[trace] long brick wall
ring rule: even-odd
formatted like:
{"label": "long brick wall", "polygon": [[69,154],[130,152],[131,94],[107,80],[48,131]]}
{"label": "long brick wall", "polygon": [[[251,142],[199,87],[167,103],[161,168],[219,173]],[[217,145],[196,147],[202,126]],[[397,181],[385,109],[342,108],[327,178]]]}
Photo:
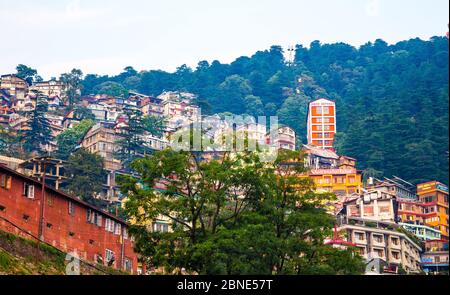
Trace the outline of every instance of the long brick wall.
{"label": "long brick wall", "polygon": [[[115,258],[112,267],[136,273],[138,264],[137,256],[133,251],[133,239],[128,235],[126,222],[112,215],[102,211],[78,199],[46,186],[45,192],[43,234],[43,240],[48,243],[65,252],[75,252],[84,260],[96,263],[100,262],[107,266],[111,256]],[[10,169],[0,165],[0,229],[29,238],[22,230],[39,238],[39,227],[41,215],[42,184],[36,180],[18,173]]]}

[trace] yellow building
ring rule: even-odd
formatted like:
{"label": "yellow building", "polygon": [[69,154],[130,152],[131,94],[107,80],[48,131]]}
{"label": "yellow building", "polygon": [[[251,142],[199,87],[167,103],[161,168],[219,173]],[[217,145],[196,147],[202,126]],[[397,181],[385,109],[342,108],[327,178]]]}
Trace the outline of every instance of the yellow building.
{"label": "yellow building", "polygon": [[449,236],[449,203],[448,198],[449,194],[449,190],[447,186],[439,182],[435,181],[424,183],[417,185],[417,192],[419,199],[422,204],[424,212],[423,213],[423,218],[425,225],[432,227],[440,231],[444,240],[448,240]]}
{"label": "yellow building", "polygon": [[339,156],[334,152],[330,150],[326,150],[310,145],[305,145],[302,150],[306,155],[305,162],[305,166],[309,168],[308,176],[313,179],[318,192],[330,192],[335,193],[338,197],[350,195],[356,193],[360,193],[363,186],[362,179],[362,171],[356,169],[356,160],[352,158],[344,156]]}

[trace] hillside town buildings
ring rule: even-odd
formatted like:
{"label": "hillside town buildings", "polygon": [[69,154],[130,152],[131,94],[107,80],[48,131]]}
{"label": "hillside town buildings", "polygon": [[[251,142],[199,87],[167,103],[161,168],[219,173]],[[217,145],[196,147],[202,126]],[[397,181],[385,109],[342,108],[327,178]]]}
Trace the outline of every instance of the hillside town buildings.
{"label": "hillside town buildings", "polygon": [[363,185],[362,180],[362,172],[356,168],[356,160],[352,158],[344,156],[339,156],[333,151],[324,149],[311,145],[303,145],[302,152],[306,155],[305,160],[305,166],[309,168],[307,175],[313,179],[318,191],[328,192],[332,192],[339,196],[346,196],[355,193],[360,193]]}
{"label": "hillside town buildings", "polygon": [[[5,131],[16,133],[28,127],[28,120],[24,112],[33,110],[36,105],[37,91],[48,97],[49,112],[45,115],[49,122],[53,139],[58,135],[81,121],[76,115],[76,108],[85,108],[93,114],[95,124],[84,135],[77,148],[83,148],[102,157],[107,174],[103,180],[103,190],[95,197],[118,207],[123,205],[123,199],[116,181],[118,175],[129,174],[116,155],[121,129],[127,126],[126,110],[140,110],[143,116],[155,116],[165,121],[165,128],[158,137],[146,132],[142,137],[143,144],[155,151],[169,148],[175,134],[194,123],[199,123],[205,136],[219,145],[212,145],[199,152],[199,158],[203,160],[217,159],[223,151],[221,139],[228,134],[244,134],[250,140],[279,149],[298,151],[300,159],[308,171],[298,177],[312,178],[317,192],[337,195],[337,200],[327,205],[337,221],[336,233],[326,243],[334,247],[357,247],[368,264],[376,260],[384,265],[384,270],[391,273],[397,273],[401,267],[410,273],[418,273],[422,269],[430,274],[448,271],[448,220],[448,186],[435,181],[421,184],[416,186],[396,176],[380,179],[369,178],[366,184],[363,180],[363,171],[359,170],[357,160],[346,155],[338,155],[334,149],[337,116],[335,102],[321,97],[309,104],[307,122],[307,144],[299,146],[296,132],[292,127],[282,125],[272,134],[267,126],[256,121],[231,123],[224,120],[223,115],[203,116],[199,107],[195,105],[196,95],[184,92],[164,92],[156,97],[131,91],[128,96],[92,95],[83,96],[71,110],[64,106],[65,85],[55,79],[28,85],[26,81],[14,75],[3,75],[0,81],[0,124]],[[53,158],[46,170],[46,209],[48,213],[43,240],[64,251],[79,250],[84,260],[106,263],[114,257],[113,267],[137,273],[138,264],[136,256],[132,252],[132,241],[123,230],[128,225],[115,216],[96,208],[58,190],[67,178],[63,161]],[[16,159],[0,155],[0,217],[9,218],[16,224],[35,235],[39,235],[39,213],[42,173],[39,157],[28,159]],[[163,218],[157,218],[148,225],[149,230],[164,232],[170,231],[170,222]],[[57,150],[56,140],[45,147],[47,154]],[[20,234],[0,220],[0,229]]]}
{"label": "hillside town buildings", "polygon": [[55,80],[57,79],[53,79],[48,81],[34,82],[29,88],[29,90],[33,92],[34,91],[39,92],[47,96],[52,98],[57,97],[61,98],[65,97],[66,85],[61,81]]}
{"label": "hillside town buildings", "polygon": [[11,74],[7,74],[9,75],[2,75],[0,78],[0,89],[1,89],[7,92],[9,96],[13,98],[14,101],[20,100],[24,100],[28,92],[28,88],[29,86],[27,82],[23,79],[20,78],[15,75]]}

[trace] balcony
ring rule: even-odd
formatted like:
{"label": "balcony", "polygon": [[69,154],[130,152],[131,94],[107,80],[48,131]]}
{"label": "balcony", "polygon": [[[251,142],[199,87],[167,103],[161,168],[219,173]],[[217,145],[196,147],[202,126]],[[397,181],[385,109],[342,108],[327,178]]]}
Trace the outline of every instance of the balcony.
{"label": "balcony", "polygon": [[401,254],[400,252],[392,251],[389,257],[389,261],[392,263],[401,264],[402,262],[401,258]]}
{"label": "balcony", "polygon": [[385,246],[384,239],[383,235],[376,234],[372,234],[372,243],[374,246],[378,246],[383,247]]}
{"label": "balcony", "polygon": [[390,248],[395,249],[401,250],[399,249],[401,249],[401,245],[400,240],[399,238],[391,238],[389,244]]}
{"label": "balcony", "polygon": [[365,234],[366,233],[360,232],[354,232],[352,236],[352,240],[355,244],[362,245],[367,245],[367,240]]}

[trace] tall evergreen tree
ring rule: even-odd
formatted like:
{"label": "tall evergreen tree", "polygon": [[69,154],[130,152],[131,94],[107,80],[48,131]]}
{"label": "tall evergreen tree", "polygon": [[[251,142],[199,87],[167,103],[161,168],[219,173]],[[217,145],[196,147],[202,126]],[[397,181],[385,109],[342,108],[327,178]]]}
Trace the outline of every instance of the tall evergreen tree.
{"label": "tall evergreen tree", "polygon": [[145,155],[149,150],[145,145],[144,136],[146,129],[145,123],[143,119],[143,115],[141,111],[137,108],[133,107],[126,107],[124,110],[126,121],[120,129],[118,136],[119,138],[116,143],[119,146],[115,154],[116,154],[117,159],[122,160],[121,161],[125,168],[129,168],[130,163],[137,158]]}
{"label": "tall evergreen tree", "polygon": [[28,120],[25,128],[20,132],[22,134],[20,136],[23,143],[23,147],[26,152],[31,153],[36,153],[40,155],[44,154],[47,150],[47,147],[53,138],[49,120],[45,117],[48,111],[48,97],[41,93],[37,93],[36,105],[34,109],[26,114]]}

